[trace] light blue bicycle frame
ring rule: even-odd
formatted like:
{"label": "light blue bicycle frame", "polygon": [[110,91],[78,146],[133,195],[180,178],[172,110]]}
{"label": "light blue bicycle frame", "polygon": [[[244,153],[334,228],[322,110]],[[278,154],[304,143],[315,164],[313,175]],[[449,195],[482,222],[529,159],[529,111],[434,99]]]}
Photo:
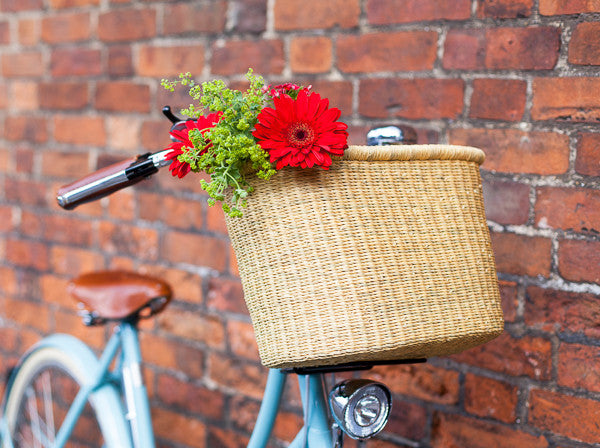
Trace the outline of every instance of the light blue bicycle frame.
{"label": "light blue bicycle frame", "polygon": [[[53,347],[65,352],[74,354],[76,358],[81,360],[81,367],[90,381],[82,386],[75,398],[55,438],[54,448],[62,448],[67,442],[90,396],[99,391],[116,395],[123,392],[127,409],[123,412],[129,424],[117,429],[116,439],[121,441],[119,448],[155,448],[148,395],[142,379],[141,366],[142,361],[137,330],[133,324],[125,322],[116,328],[100,358],[96,358],[88,347],[77,339],[67,335],[53,335],[41,341],[32,350],[42,347]],[[304,426],[290,445],[290,448],[324,448],[332,446],[332,433],[329,422],[322,374],[298,375],[304,411]],[[264,448],[269,440],[282,396],[287,375],[278,370],[270,369],[263,399],[254,429],[247,448]],[[5,448],[13,448],[5,422],[0,420],[0,431]],[[111,372],[110,367],[115,357],[118,361]],[[118,391],[117,384],[122,384],[122,391]],[[120,407],[116,400],[112,401]],[[119,411],[112,408],[111,412]]]}

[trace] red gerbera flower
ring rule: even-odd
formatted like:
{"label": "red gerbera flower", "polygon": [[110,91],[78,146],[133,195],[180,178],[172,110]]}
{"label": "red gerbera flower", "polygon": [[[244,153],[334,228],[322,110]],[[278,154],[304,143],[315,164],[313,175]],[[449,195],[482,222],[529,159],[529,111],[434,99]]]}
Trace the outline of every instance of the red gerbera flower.
{"label": "red gerbera flower", "polygon": [[347,125],[337,121],[340,116],[340,110],[336,108],[328,108],[329,104],[328,98],[322,99],[318,93],[310,93],[306,88],[299,92],[296,101],[286,94],[273,97],[275,108],[267,107],[260,112],[253,134],[260,146],[269,153],[271,163],[275,163],[278,170],[286,166],[298,166],[302,168],[317,166],[327,170],[332,163],[331,155],[341,156],[347,147]]}
{"label": "red gerbera flower", "polygon": [[[169,133],[175,141],[169,145],[166,149],[173,149],[165,158],[173,161],[169,168],[173,176],[182,178],[191,171],[191,166],[186,162],[179,161],[178,157],[186,151],[194,147],[189,137],[189,132],[193,129],[199,129],[203,135],[220,120],[222,113],[219,112],[210,114],[205,117],[201,115],[195,123],[192,119],[185,121],[185,127],[180,129],[175,129]],[[211,147],[210,141],[203,149],[200,154],[204,154],[207,149]]]}

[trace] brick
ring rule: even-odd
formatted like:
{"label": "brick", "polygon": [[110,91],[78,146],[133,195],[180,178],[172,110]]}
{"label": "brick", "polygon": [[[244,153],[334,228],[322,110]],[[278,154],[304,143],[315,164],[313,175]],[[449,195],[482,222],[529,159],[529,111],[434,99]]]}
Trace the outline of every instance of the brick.
{"label": "brick", "polygon": [[84,108],[89,104],[88,85],[82,82],[42,82],[39,87],[40,106],[44,109],[75,110],[79,110]]}
{"label": "brick", "polygon": [[44,207],[47,203],[46,199],[47,185],[43,183],[25,179],[14,179],[6,178],[4,186],[5,198],[10,202],[22,205],[31,205]]}
{"label": "brick", "polygon": [[539,448],[548,448],[548,443],[543,436],[536,436],[506,426],[498,425],[458,415],[444,414],[438,411],[433,415],[431,448],[457,448],[461,447],[478,448],[512,448],[516,447]]}
{"label": "brick", "polygon": [[492,341],[478,347],[464,351],[460,354],[451,356],[457,361],[515,377],[523,376],[537,380],[550,380],[552,370],[552,345],[550,341],[539,337],[527,336],[515,339],[506,332]]}
{"label": "brick", "polygon": [[530,397],[529,423],[541,429],[588,443],[594,443],[600,438],[600,429],[596,423],[596,418],[600,413],[600,403],[593,400],[566,395],[556,392],[541,390],[531,390]]}
{"label": "brick", "polygon": [[9,232],[15,229],[14,220],[13,216],[17,213],[13,213],[13,208],[5,205],[6,206],[0,206],[0,232]]}
{"label": "brick", "polygon": [[548,277],[550,275],[551,261],[551,249],[552,243],[550,239],[541,237],[532,237],[508,233],[496,233],[491,233],[492,245],[494,251],[496,266],[499,272],[508,273],[517,275],[540,276]]}
{"label": "brick", "polygon": [[33,111],[39,109],[39,102],[40,98],[38,85],[36,82],[28,81],[15,81],[10,84],[11,107],[17,110],[26,111]]}
{"label": "brick", "polygon": [[251,363],[241,361],[237,358],[231,358],[222,356],[216,353],[211,353],[209,360],[209,374],[212,381],[221,386],[233,389],[245,396],[253,398],[258,400],[262,399],[264,388],[266,384],[267,372],[264,367]]}
{"label": "brick", "polygon": [[4,315],[9,319],[23,326],[33,328],[43,332],[48,332],[50,328],[49,325],[49,313],[47,307],[40,303],[24,300],[16,300],[5,298],[4,301]]}
{"label": "brick", "polygon": [[506,70],[512,69],[525,70],[537,70],[552,69],[556,64],[560,47],[560,29],[552,27],[542,27],[512,28],[504,27],[502,28],[478,29],[455,29],[449,30],[444,49],[443,67],[447,69],[483,69]]}
{"label": "brick", "polygon": [[388,423],[385,428],[386,433],[412,440],[420,440],[424,438],[426,429],[428,427],[427,420],[427,413],[425,409],[422,405],[401,400],[397,397],[392,397],[393,404]]}
{"label": "brick", "polygon": [[66,294],[66,290],[68,282],[66,278],[52,274],[47,274],[40,277],[40,281],[41,297],[43,301],[65,308],[69,308],[74,309],[76,302],[70,295]]}
{"label": "brick", "polygon": [[312,85],[313,89],[312,90],[320,94],[322,98],[328,98],[330,106],[340,109],[342,118],[352,115],[352,109],[353,87],[351,81],[336,81],[312,80],[303,84],[308,85]]}
{"label": "brick", "polygon": [[9,116],[5,118],[4,126],[5,138],[12,141],[26,141],[34,143],[41,143],[46,142],[48,138],[47,129],[47,124],[44,118],[29,115],[27,116]]}
{"label": "brick", "polygon": [[600,99],[593,93],[600,88],[600,78],[578,77],[566,77],[562,78],[533,78],[533,104],[531,112],[533,120],[554,120],[572,122],[595,122],[600,120]]}
{"label": "brick", "polygon": [[115,76],[128,76],[133,75],[134,72],[132,56],[131,47],[127,45],[114,45],[108,48],[108,74]]}
{"label": "brick", "polygon": [[113,150],[124,150],[130,153],[135,154],[139,153],[139,137],[141,130],[141,118],[134,116],[110,116],[106,118],[107,138],[107,145]]}
{"label": "brick", "polygon": [[359,113],[363,116],[373,118],[438,119],[456,119],[461,115],[463,108],[463,102],[464,82],[459,79],[367,79],[360,82],[359,99]]}
{"label": "brick", "polygon": [[89,157],[87,153],[69,153],[63,152],[45,151],[42,155],[42,173],[44,176],[57,177],[61,177],[65,178],[72,177],[74,172],[80,172],[89,166],[88,161]]}
{"label": "brick", "polygon": [[43,4],[42,0],[0,0],[0,11],[5,12],[18,12],[25,11],[38,10],[43,9]]}
{"label": "brick", "polygon": [[[54,118],[54,139],[60,142],[79,145],[105,146],[106,141],[106,134],[103,117],[86,116],[56,115]],[[86,167],[82,167],[82,175],[85,168]]]}
{"label": "brick", "polygon": [[57,48],[52,51],[50,66],[52,76],[56,77],[75,76],[96,76],[102,73],[101,50],[82,48]]}
{"label": "brick", "polygon": [[471,14],[471,8],[470,1],[466,0],[455,0],[451,1],[435,0],[412,0],[404,1],[400,6],[392,0],[368,0],[366,6],[367,18],[370,23],[377,25],[444,20],[466,20],[470,18]]}
{"label": "brick", "polygon": [[280,411],[277,416],[273,430],[273,435],[276,439],[291,442],[294,435],[298,433],[303,426],[303,418],[296,413]]}
{"label": "brick", "polygon": [[600,12],[600,5],[597,1],[581,0],[540,0],[539,7],[540,14],[548,16],[553,15],[562,15],[584,13]]}
{"label": "brick", "polygon": [[218,391],[205,388],[186,381],[181,380],[169,375],[161,374],[158,378],[157,397],[165,404],[169,407],[199,415],[212,419],[217,420],[222,418],[225,403],[224,396]]}
{"label": "brick", "polygon": [[191,34],[195,35],[202,34],[216,34],[224,31],[227,17],[227,3],[223,0],[188,3],[166,4],[164,10],[164,15],[163,34],[168,35]]}
{"label": "brick", "polygon": [[571,64],[584,65],[600,65],[600,44],[597,37],[600,32],[600,22],[590,22],[586,23],[579,23],[574,30],[569,43],[568,60]]}
{"label": "brick", "polygon": [[276,30],[316,29],[321,28],[331,28],[338,26],[341,28],[351,28],[357,26],[360,13],[360,6],[358,0],[333,0],[325,2],[318,0],[309,0],[301,2],[293,0],[279,0],[275,3],[274,12],[274,25]]}
{"label": "brick", "polygon": [[437,33],[433,31],[408,31],[406,32],[382,33],[372,33],[355,36],[356,35],[339,36],[337,40],[337,66],[345,73],[389,71],[416,71],[431,70],[436,59],[437,45]]}
{"label": "brick", "polygon": [[61,333],[65,333],[74,336],[93,348],[99,350],[105,347],[105,335],[103,327],[89,327],[84,325],[80,316],[75,313],[75,309],[74,302],[71,307],[72,311],[67,312],[63,310],[57,310],[52,313],[53,320],[55,324],[53,331]]}
{"label": "brick", "polygon": [[99,5],[100,0],[49,0],[49,4],[51,8],[56,9],[61,9],[78,7]]}
{"label": "brick", "polygon": [[517,293],[517,287],[516,283],[507,281],[502,281],[497,282],[499,283],[499,287],[502,304],[502,306],[505,322],[514,322],[517,316],[517,310],[519,305],[519,301]]}
{"label": "brick", "polygon": [[478,0],[477,17],[484,18],[488,17],[493,18],[521,18],[530,17],[531,15],[533,4],[533,0]]}
{"label": "brick", "polygon": [[575,163],[575,170],[580,174],[592,176],[600,176],[600,157],[598,157],[598,149],[600,146],[600,134],[592,133],[582,133],[578,135],[577,151],[577,155]]}
{"label": "brick", "polygon": [[207,230],[223,234],[227,234],[228,232],[226,225],[225,219],[225,215],[221,207],[217,206],[208,206],[206,216],[206,226]]}
{"label": "brick", "polygon": [[491,220],[500,224],[524,224],[528,221],[529,213],[529,194],[530,188],[528,185],[515,182],[494,179],[483,181],[483,192],[486,215],[487,219]]}
{"label": "brick", "polygon": [[593,392],[600,392],[600,347],[561,343],[558,353],[557,378],[560,386],[576,389],[582,389]]}
{"label": "brick", "polygon": [[227,337],[230,349],[236,356],[255,361],[259,361],[259,355],[252,324],[247,322],[229,319],[227,323]]}
{"label": "brick", "polygon": [[4,21],[0,22],[0,44],[9,44],[11,41],[10,30],[10,26],[8,21]]}
{"label": "brick", "polygon": [[[206,434],[206,428],[205,424],[194,418],[160,408],[152,407],[152,421],[155,433],[157,437],[172,441],[180,444],[184,444],[191,448],[208,448],[205,444]],[[177,428],[176,432],[173,428]]]}
{"label": "brick", "polygon": [[95,105],[98,110],[117,112],[150,112],[150,90],[148,85],[140,84],[127,81],[115,81],[113,82],[99,82],[97,86],[95,101]]}
{"label": "brick", "polygon": [[18,239],[6,239],[6,259],[8,261],[16,266],[27,267],[42,271],[47,270],[49,266],[49,256],[48,247],[42,242]]}
{"label": "brick", "polygon": [[[165,118],[160,120],[144,120],[141,126],[141,144],[143,148],[152,151],[157,151],[166,148],[170,143],[168,132],[170,127]],[[162,105],[166,103],[159,101],[158,104]]]}
{"label": "brick", "polygon": [[209,280],[207,302],[209,308],[222,312],[230,312],[247,315],[247,310],[244,298],[241,282],[237,279],[233,279],[214,277]]}
{"label": "brick", "polygon": [[3,76],[8,77],[16,77],[20,78],[27,77],[37,77],[42,76],[45,72],[46,68],[43,60],[42,53],[35,51],[24,51],[17,53],[3,53],[1,59]]}
{"label": "brick", "polygon": [[202,266],[214,269],[218,271],[222,271],[226,268],[227,245],[225,241],[213,237],[175,231],[169,231],[163,238],[161,251],[163,259],[176,263],[185,263],[197,266]]}
{"label": "brick", "polygon": [[101,222],[99,227],[100,241],[100,245],[106,253],[113,254],[130,255],[142,260],[156,260],[158,255],[158,245],[159,241],[158,232],[154,229],[120,224],[118,225],[108,222]]}
{"label": "brick", "polygon": [[473,92],[470,104],[470,117],[493,120],[514,121],[520,121],[523,116],[525,108],[527,84],[525,81],[517,80],[489,79],[475,79],[473,82]]}
{"label": "brick", "polygon": [[147,46],[143,46],[139,48],[136,66],[138,74],[142,76],[154,77],[158,78],[172,76],[176,76],[180,73],[189,72],[193,74],[201,74],[204,67],[204,57],[205,49],[203,45],[189,45],[187,46],[171,46],[165,47]]}
{"label": "brick", "polygon": [[180,337],[190,341],[195,341],[200,342],[210,347],[222,349],[225,347],[225,331],[223,322],[218,316],[178,310],[171,308],[158,318],[159,328],[172,335]]}
{"label": "brick", "polygon": [[156,36],[156,11],[153,9],[121,9],[109,11],[99,15],[98,20],[98,36],[100,40],[107,42],[133,41],[150,38]]}
{"label": "brick", "polygon": [[140,218],[149,221],[158,222],[162,222],[172,228],[187,229],[201,229],[204,221],[202,204],[198,201],[188,200],[190,199],[170,196],[159,195],[151,193],[140,193],[138,197]]}
{"label": "brick", "polygon": [[18,25],[17,30],[18,40],[22,45],[31,46],[35,45],[39,43],[41,38],[41,27],[40,20],[35,18],[25,18],[18,21]]}
{"label": "brick", "polygon": [[459,377],[458,372],[442,369],[426,363],[424,364],[411,364],[392,366],[378,366],[371,371],[368,376],[387,385],[394,394],[406,395],[427,401],[444,404],[454,404],[458,402],[459,396]]}
{"label": "brick", "polygon": [[499,420],[508,423],[513,423],[516,418],[516,409],[518,401],[518,388],[507,383],[489,378],[468,373],[465,378],[465,410],[470,413],[479,416]]}
{"label": "brick", "polygon": [[[209,426],[207,434],[207,446],[212,447],[229,448],[246,447],[249,441],[248,437],[246,437],[226,429],[222,429],[214,426]],[[274,430],[278,429],[276,423]],[[280,412],[278,416],[282,413]]]}
{"label": "brick", "polygon": [[261,33],[266,30],[267,16],[267,0],[238,0],[240,1],[230,2],[232,8],[229,13],[233,23],[232,31],[242,33],[246,32],[251,33]]}
{"label": "brick", "polygon": [[249,67],[252,67],[256,73],[267,74],[280,74],[285,66],[283,46],[282,41],[270,39],[257,41],[232,40],[214,45],[211,66],[212,73],[219,75],[229,75],[246,73]]}
{"label": "brick", "polygon": [[135,219],[136,215],[137,201],[133,190],[121,190],[118,194],[114,194],[109,197],[108,204],[108,212],[109,216],[125,221],[131,221]]}
{"label": "brick", "polygon": [[584,293],[575,293],[557,290],[532,287],[527,288],[526,295],[524,318],[526,324],[534,329],[549,332],[562,332],[583,334],[592,338],[600,338],[600,304],[595,295]]}
{"label": "brick", "polygon": [[[2,347],[3,351],[7,352],[16,351],[18,346],[18,341],[19,337],[18,330],[13,328],[5,327],[0,327],[0,340],[2,340]],[[6,380],[9,378],[5,378]]]}
{"label": "brick", "polygon": [[535,222],[538,227],[545,228],[557,228],[565,230],[573,230],[580,233],[585,232],[600,234],[600,191],[591,189],[571,188],[539,187],[536,194],[537,198],[535,206]]}
{"label": "brick", "polygon": [[44,17],[41,23],[41,37],[43,41],[51,44],[83,41],[88,40],[91,36],[91,25],[90,14],[86,12],[82,13],[76,12]]}
{"label": "brick", "polygon": [[174,371],[177,371],[189,378],[200,378],[204,375],[203,366],[204,352],[186,344],[179,340],[173,340],[143,332],[140,336],[140,341],[143,359],[146,363]]}
{"label": "brick", "polygon": [[[149,270],[149,272],[166,280],[172,287],[174,293],[174,297],[179,301],[187,302],[193,304],[199,304],[203,303],[203,290],[202,279],[199,274],[176,269],[158,269],[154,268]],[[142,267],[141,272],[145,271]]]}
{"label": "brick", "polygon": [[539,131],[526,132],[514,129],[451,129],[449,135],[449,140],[451,144],[474,146],[483,149],[486,154],[486,159],[481,168],[488,170],[511,173],[524,173],[546,175],[566,173],[569,166],[569,137],[563,134]]}
{"label": "brick", "polygon": [[332,43],[330,38],[323,36],[300,36],[292,39],[290,45],[290,64],[291,68],[294,73],[324,73],[330,71],[332,64]]}
{"label": "brick", "polygon": [[577,282],[586,282],[600,283],[600,243],[592,241],[574,240],[561,240],[559,243],[559,250],[558,254],[559,260],[558,270],[561,276],[566,279]]}
{"label": "brick", "polygon": [[68,246],[56,245],[51,247],[50,252],[50,265],[52,270],[58,274],[73,276],[86,272],[103,269],[104,267],[104,258],[102,254],[91,250],[70,247]]}

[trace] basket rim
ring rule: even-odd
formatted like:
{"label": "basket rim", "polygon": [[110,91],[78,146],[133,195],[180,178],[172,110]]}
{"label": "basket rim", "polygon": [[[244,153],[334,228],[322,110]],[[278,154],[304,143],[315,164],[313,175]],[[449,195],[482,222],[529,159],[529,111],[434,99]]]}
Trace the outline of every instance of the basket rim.
{"label": "basket rim", "polygon": [[459,160],[478,163],[480,165],[485,161],[485,153],[480,149],[475,147],[443,144],[424,144],[422,145],[397,145],[375,146],[353,145],[349,146],[345,151],[342,160],[365,161],[400,161],[423,160]]}

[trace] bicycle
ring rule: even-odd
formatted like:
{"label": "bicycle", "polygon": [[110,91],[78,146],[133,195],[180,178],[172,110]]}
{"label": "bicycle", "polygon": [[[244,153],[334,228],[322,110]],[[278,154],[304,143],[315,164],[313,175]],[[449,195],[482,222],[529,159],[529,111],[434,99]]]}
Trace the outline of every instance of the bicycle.
{"label": "bicycle", "polygon": [[[64,447],[73,440],[86,446],[103,446],[109,448],[151,448],[155,446],[149,403],[141,368],[142,359],[139,345],[137,325],[141,319],[150,318],[165,309],[171,299],[171,287],[162,280],[136,273],[117,271],[105,271],[85,274],[73,280],[69,286],[70,293],[85,307],[80,313],[86,326],[114,324],[113,332],[99,358],[81,341],[70,335],[54,334],[40,341],[24,355],[10,377],[2,405],[2,417],[0,421],[0,439],[3,448],[28,447]],[[262,402],[248,448],[265,447],[269,440],[282,396],[286,379],[291,374],[297,374],[303,403],[304,425],[289,446],[293,448],[311,448],[342,447],[344,434],[359,440],[371,438],[385,426],[391,410],[391,394],[385,385],[368,380],[348,380],[335,385],[328,394],[325,374],[343,371],[367,369],[376,364],[389,364],[393,362],[370,362],[335,366],[280,370],[270,369]],[[65,209],[71,209],[82,203],[98,199],[146,178],[168,164],[168,150],[147,154],[104,168],[60,189],[57,202]],[[97,421],[96,432],[90,436],[88,426],[84,428],[83,440],[75,428],[78,423],[90,424],[90,419]],[[185,126],[185,122],[175,117],[167,106],[162,110],[173,123],[172,129]],[[370,136],[388,140],[403,137],[388,129]],[[393,363],[425,362],[420,359],[397,361]]]}

